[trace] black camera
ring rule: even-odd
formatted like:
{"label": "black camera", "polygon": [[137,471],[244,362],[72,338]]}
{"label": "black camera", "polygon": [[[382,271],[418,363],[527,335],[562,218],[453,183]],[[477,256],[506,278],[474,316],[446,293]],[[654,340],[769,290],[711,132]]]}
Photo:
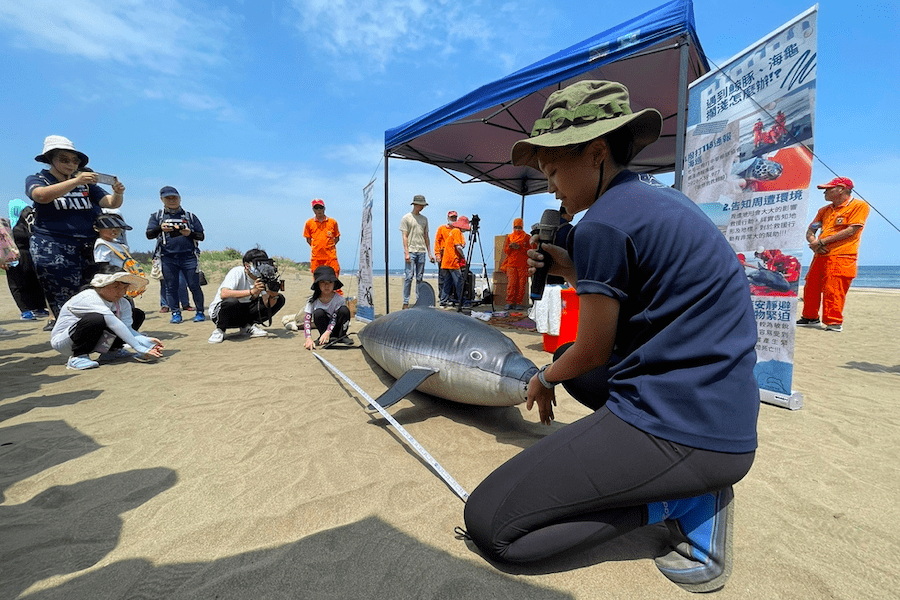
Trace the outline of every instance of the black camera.
{"label": "black camera", "polygon": [[187,228],[187,222],[182,219],[167,219],[163,221],[163,225],[167,225],[171,227],[171,229],[175,231],[179,231]]}
{"label": "black camera", "polygon": [[263,282],[267,290],[274,292],[284,291],[284,281],[278,277],[278,271],[272,260],[267,260],[255,261],[253,270],[258,279]]}

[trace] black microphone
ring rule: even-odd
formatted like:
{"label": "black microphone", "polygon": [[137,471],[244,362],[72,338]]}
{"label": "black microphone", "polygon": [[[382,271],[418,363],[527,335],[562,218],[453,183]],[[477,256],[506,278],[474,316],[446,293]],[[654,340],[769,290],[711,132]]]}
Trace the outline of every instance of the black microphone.
{"label": "black microphone", "polygon": [[532,277],[530,296],[531,300],[539,300],[542,298],[547,279],[548,273],[553,263],[553,260],[550,254],[542,251],[543,243],[553,244],[560,224],[560,214],[559,210],[547,209],[543,212],[540,224],[533,225],[531,234],[538,236],[538,242],[536,250],[543,253],[543,266],[535,271]]}

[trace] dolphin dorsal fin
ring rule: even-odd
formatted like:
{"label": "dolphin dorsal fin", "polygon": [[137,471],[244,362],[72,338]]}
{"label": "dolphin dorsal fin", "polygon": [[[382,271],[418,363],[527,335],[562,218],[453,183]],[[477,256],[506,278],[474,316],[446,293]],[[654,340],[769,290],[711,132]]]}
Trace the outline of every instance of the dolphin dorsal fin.
{"label": "dolphin dorsal fin", "polygon": [[435,293],[430,283],[423,281],[418,283],[416,287],[417,298],[413,308],[431,308],[435,307]]}

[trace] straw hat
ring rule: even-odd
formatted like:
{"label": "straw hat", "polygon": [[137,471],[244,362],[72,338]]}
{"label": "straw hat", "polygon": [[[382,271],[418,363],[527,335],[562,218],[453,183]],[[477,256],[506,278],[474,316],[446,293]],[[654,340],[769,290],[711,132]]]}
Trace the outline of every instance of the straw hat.
{"label": "straw hat", "polygon": [[122,281],[129,284],[128,292],[136,292],[141,290],[147,286],[150,281],[146,278],[135,275],[123,270],[116,270],[116,271],[105,273],[97,273],[91,280],[90,285],[95,288],[102,288],[118,281]]}
{"label": "straw hat", "polygon": [[586,80],[575,83],[550,95],[545,105],[540,119],[536,120],[530,137],[515,143],[512,150],[512,161],[515,166],[526,165],[538,170],[537,147],[561,147],[588,142],[623,127],[628,127],[634,139],[634,155],[658,139],[662,128],[662,117],[657,110],[650,108],[632,114],[628,91],[624,85],[615,82]]}
{"label": "straw hat", "polygon": [[87,155],[75,149],[73,143],[68,139],[62,136],[54,135],[50,135],[45,138],[42,153],[36,156],[35,160],[42,163],[51,164],[48,153],[53,150],[67,150],[76,154],[80,161],[79,168],[83,168],[88,164],[89,160]]}

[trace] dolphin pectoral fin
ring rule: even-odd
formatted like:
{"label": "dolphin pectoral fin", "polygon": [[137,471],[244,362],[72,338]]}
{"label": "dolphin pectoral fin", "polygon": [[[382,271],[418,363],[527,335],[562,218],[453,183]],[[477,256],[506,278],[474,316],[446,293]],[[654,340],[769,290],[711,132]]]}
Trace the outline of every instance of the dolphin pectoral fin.
{"label": "dolphin pectoral fin", "polygon": [[[430,376],[438,372],[438,370],[425,367],[413,367],[399,378],[394,385],[375,400],[382,408],[387,408],[398,402],[415,389]],[[374,406],[369,404],[366,410],[375,410]]]}
{"label": "dolphin pectoral fin", "polygon": [[435,293],[430,283],[424,281],[417,283],[416,290],[417,298],[413,308],[422,308],[435,307],[436,303],[435,298]]}

